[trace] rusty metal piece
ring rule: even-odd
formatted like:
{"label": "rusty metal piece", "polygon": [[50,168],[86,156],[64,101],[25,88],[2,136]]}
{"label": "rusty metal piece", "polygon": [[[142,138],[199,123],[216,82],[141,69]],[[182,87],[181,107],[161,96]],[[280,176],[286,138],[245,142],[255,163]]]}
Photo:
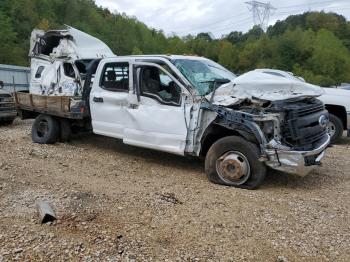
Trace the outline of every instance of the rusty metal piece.
{"label": "rusty metal piece", "polygon": [[246,182],[248,179],[250,175],[250,166],[249,162],[245,156],[242,153],[238,152],[232,151],[227,153],[221,157],[217,160],[217,171],[219,176],[223,179],[239,185]]}
{"label": "rusty metal piece", "polygon": [[49,222],[53,222],[53,221],[57,220],[56,215],[51,206],[49,202],[39,200],[36,203],[37,208],[40,221],[40,223],[45,224]]}

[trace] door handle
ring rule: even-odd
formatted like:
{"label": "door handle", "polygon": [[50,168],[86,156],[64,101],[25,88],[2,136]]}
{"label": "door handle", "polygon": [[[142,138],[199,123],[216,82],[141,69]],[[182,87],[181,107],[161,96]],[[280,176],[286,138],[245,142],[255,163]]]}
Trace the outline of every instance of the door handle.
{"label": "door handle", "polygon": [[93,100],[95,103],[103,103],[104,101],[105,100],[101,97],[94,97]]}

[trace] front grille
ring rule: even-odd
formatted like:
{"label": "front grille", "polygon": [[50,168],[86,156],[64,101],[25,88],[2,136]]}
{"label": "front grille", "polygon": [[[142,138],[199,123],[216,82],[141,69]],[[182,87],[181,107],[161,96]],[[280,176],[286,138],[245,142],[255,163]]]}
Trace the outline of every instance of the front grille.
{"label": "front grille", "polygon": [[6,112],[10,111],[14,111],[15,109],[14,101],[12,96],[7,94],[0,94],[0,113],[2,110],[2,112],[6,111]]}
{"label": "front grille", "polygon": [[311,150],[318,146],[321,142],[326,139],[327,135],[327,128],[320,124],[320,119],[323,115],[328,117],[328,112],[322,102],[316,99],[312,99],[301,102],[296,102],[292,104],[284,105],[285,115],[285,120],[281,127],[283,136],[284,143],[288,144],[295,150]]}

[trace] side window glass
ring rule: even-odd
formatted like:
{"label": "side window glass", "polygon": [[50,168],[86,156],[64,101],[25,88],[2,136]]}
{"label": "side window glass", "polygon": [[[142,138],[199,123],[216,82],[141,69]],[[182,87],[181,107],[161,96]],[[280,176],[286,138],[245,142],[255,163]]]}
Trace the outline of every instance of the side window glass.
{"label": "side window glass", "polygon": [[140,82],[140,87],[141,95],[153,98],[163,104],[174,105],[180,105],[181,99],[181,88],[173,81],[171,77],[158,68],[156,67],[146,66],[141,69]]}
{"label": "side window glass", "polygon": [[42,74],[43,70],[44,72],[45,67],[43,66],[39,66],[35,75],[36,80],[37,79],[41,78]]}
{"label": "side window glass", "polygon": [[64,63],[63,66],[64,70],[64,74],[69,77],[72,78],[76,78],[75,72],[73,67],[71,63]]}
{"label": "side window glass", "polygon": [[101,86],[106,89],[110,91],[123,91],[127,92],[129,89],[129,64],[127,63],[110,63],[105,66],[102,76],[101,82]]}

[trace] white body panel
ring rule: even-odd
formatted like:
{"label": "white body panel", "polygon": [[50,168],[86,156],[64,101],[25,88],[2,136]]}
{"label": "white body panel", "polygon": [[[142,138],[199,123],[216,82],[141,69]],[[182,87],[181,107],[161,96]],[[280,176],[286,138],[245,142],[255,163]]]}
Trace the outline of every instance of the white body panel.
{"label": "white body panel", "polygon": [[350,90],[346,90],[334,88],[324,88],[325,94],[318,98],[326,104],[342,106],[346,109],[346,111],[350,113]]}
{"label": "white body panel", "polygon": [[[92,92],[90,97],[91,113],[93,129],[94,133],[120,139],[123,139],[124,135],[124,131],[127,121],[127,114],[126,110],[128,103],[128,93],[123,92],[117,93],[112,92],[105,90],[101,88],[94,88],[94,91]],[[93,102],[94,98],[99,98],[103,99],[103,102]]]}
{"label": "white body panel", "polygon": [[[98,39],[71,27],[67,26],[67,30],[59,30],[46,32],[39,30],[33,30],[30,43],[31,71],[32,76],[29,90],[31,94],[56,96],[80,96],[82,83],[79,70],[74,63],[79,60],[90,60],[98,58],[109,57],[115,56],[108,46]],[[71,64],[74,71],[74,77],[65,74],[64,67],[65,62]],[[49,40],[52,37],[59,39],[58,44],[52,44]],[[40,50],[49,47],[50,53],[43,54]],[[41,73],[41,77],[35,77],[41,67],[45,68]],[[49,41],[47,44],[45,40]]]}
{"label": "white body panel", "polygon": [[187,130],[185,122],[185,117],[183,107],[177,107],[159,104],[159,103],[151,98],[145,97],[141,97],[141,100],[139,104],[136,108],[129,107],[127,110],[128,114],[128,122],[124,134],[124,143],[136,146],[154,149],[176,154],[184,155],[186,144]]}
{"label": "white body panel", "polygon": [[[186,146],[187,132],[185,114],[183,105],[175,106],[162,104],[153,98],[140,95],[138,100],[135,93],[133,79],[134,79],[133,60],[116,59],[105,59],[99,66],[90,96],[90,104],[93,132],[97,134],[122,139],[125,144],[158,150],[180,155],[184,155]],[[109,91],[101,85],[101,78],[104,74],[103,70],[111,63],[129,63],[129,92],[115,91]],[[155,64],[154,67],[159,67]]]}

